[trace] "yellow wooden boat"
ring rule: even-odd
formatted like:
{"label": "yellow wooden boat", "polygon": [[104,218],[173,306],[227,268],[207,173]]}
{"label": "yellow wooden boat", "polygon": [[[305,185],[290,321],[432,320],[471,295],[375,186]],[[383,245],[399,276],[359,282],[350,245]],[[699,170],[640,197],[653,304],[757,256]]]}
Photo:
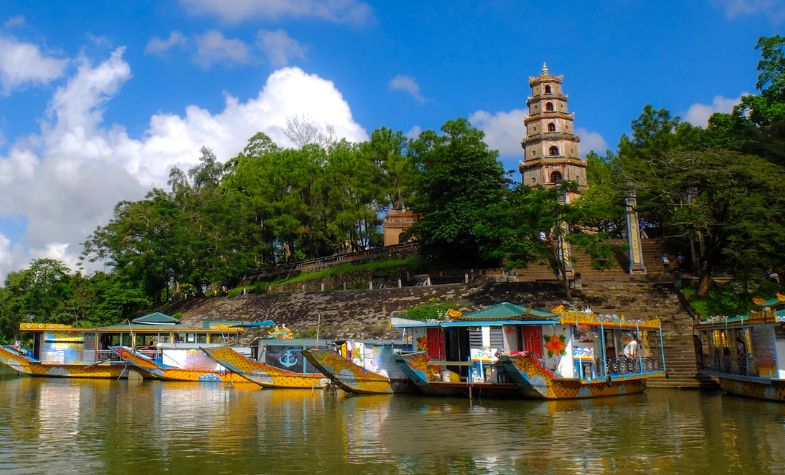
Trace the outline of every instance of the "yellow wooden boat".
{"label": "yellow wooden boat", "polygon": [[[151,357],[138,350],[126,346],[112,347],[112,349],[117,356],[150,378],[172,381],[213,382],[252,383],[247,379],[223,367],[208,357],[202,350],[202,345],[185,344],[174,345],[157,348],[158,359]],[[169,360],[170,364],[162,362]]]}
{"label": "yellow wooden boat", "polygon": [[661,331],[658,319],[627,319],[611,315],[599,315],[586,311],[568,311],[561,307],[546,311],[504,302],[467,313],[451,310],[447,319],[423,322],[393,318],[392,327],[403,329],[406,336],[419,351],[395,356],[403,370],[425,395],[451,395],[480,394],[503,397],[513,396],[548,399],[570,399],[629,394],[643,391],[648,378],[665,376]]}
{"label": "yellow wooden boat", "polygon": [[354,348],[351,358],[345,357],[330,349],[309,349],[302,352],[307,359],[336,385],[347,392],[357,394],[381,394],[404,393],[417,391],[415,387],[393,359],[395,350],[403,348],[408,349],[409,345],[391,341],[364,341],[360,342],[350,342]]}
{"label": "yellow wooden boat", "polygon": [[[276,367],[272,365],[249,358],[227,346],[220,347],[203,347],[202,351],[222,366],[250,381],[267,388],[309,389],[322,388],[330,381],[322,373],[318,372],[307,373],[288,370]],[[290,359],[284,361],[288,364],[291,359],[290,367],[298,365],[297,356],[293,356],[291,351],[283,356]]]}

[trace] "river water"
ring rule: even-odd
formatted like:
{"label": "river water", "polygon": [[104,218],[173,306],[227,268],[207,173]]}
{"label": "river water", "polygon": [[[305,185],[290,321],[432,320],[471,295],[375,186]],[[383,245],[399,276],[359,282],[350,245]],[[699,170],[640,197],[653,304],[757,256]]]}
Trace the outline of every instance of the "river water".
{"label": "river water", "polygon": [[249,384],[233,385],[136,381],[71,380],[0,376],[0,472],[5,473],[309,473],[454,473],[785,473],[785,404],[744,399],[716,391],[708,392],[650,389],[645,394],[577,401],[534,401],[438,399],[409,396],[376,396],[346,397],[343,393],[287,390],[260,390]]}

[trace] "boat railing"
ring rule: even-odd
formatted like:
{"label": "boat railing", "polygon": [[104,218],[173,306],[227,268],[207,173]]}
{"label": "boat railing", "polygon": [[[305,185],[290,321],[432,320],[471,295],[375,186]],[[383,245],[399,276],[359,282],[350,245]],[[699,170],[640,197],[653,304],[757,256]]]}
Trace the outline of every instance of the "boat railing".
{"label": "boat railing", "polygon": [[652,356],[648,357],[632,358],[622,356],[618,357],[607,358],[607,374],[617,374],[636,373],[656,371],[661,369],[661,359]]}
{"label": "boat railing", "polygon": [[122,361],[122,358],[121,358],[111,350],[96,350],[96,361]]}
{"label": "boat railing", "polygon": [[748,355],[741,357],[735,357],[731,355],[723,355],[715,354],[713,358],[708,359],[704,361],[704,369],[724,373],[746,376],[756,376],[755,372],[752,369],[752,357]]}

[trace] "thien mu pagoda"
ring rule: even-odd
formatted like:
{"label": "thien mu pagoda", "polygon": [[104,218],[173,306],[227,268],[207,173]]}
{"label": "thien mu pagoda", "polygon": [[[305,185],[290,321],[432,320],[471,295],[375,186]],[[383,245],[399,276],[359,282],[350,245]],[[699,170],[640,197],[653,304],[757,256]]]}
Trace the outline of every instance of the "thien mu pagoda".
{"label": "thien mu pagoda", "polygon": [[529,78],[529,84],[533,94],[527,99],[528,115],[524,120],[526,131],[526,136],[521,143],[524,150],[524,159],[519,163],[523,183],[529,186],[542,185],[546,187],[557,185],[563,181],[575,181],[581,189],[587,186],[586,171],[586,163],[580,159],[579,138],[574,132],[574,114],[568,113],[567,102],[568,98],[562,91],[563,75],[555,76],[549,73],[547,65],[543,64],[541,75]]}

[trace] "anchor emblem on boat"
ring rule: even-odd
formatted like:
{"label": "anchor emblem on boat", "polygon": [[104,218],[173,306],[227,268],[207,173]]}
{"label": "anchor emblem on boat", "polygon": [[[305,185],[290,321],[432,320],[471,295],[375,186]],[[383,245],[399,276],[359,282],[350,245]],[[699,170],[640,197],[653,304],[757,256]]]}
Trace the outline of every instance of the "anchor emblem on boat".
{"label": "anchor emblem on boat", "polygon": [[290,349],[285,351],[285,353],[280,359],[279,357],[279,362],[284,366],[288,368],[297,364],[297,357],[292,354],[292,350]]}

